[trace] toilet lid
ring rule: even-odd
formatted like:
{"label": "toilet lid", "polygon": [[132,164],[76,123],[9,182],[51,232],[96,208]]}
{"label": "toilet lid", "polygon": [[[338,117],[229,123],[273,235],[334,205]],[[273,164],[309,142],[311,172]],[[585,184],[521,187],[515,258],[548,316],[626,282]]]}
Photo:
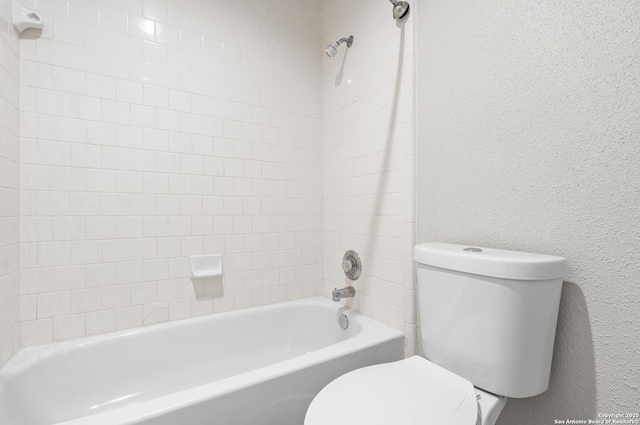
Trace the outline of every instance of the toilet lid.
{"label": "toilet lid", "polygon": [[385,364],[374,365],[353,371],[339,377],[326,386],[313,400],[306,414],[304,425],[387,425],[391,424],[416,425],[475,425],[478,418],[478,410],[476,396],[473,385],[468,381],[418,356],[414,356],[407,359]]}

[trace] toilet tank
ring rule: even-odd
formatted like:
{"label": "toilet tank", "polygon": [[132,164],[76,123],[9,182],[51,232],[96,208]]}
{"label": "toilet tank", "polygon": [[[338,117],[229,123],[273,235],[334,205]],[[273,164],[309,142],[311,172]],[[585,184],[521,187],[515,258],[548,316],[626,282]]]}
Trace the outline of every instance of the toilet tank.
{"label": "toilet tank", "polygon": [[562,286],[562,278],[566,272],[566,260],[561,257],[442,243],[427,243],[414,246],[414,256],[417,266],[417,283],[419,318],[419,349],[422,356],[471,382],[477,387],[499,395],[520,398],[538,395],[548,389],[559,304]]}

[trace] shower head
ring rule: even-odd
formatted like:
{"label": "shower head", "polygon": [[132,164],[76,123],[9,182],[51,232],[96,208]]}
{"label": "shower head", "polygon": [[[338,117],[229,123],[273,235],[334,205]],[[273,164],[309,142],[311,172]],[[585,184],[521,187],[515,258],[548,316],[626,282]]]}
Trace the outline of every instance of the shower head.
{"label": "shower head", "polygon": [[408,13],[409,9],[409,4],[405,1],[394,0],[390,0],[390,1],[393,5],[393,15],[394,19],[398,20],[401,19]]}
{"label": "shower head", "polygon": [[326,47],[325,52],[329,57],[334,57],[337,53],[337,49],[335,45],[331,44]]}
{"label": "shower head", "polygon": [[325,51],[326,55],[332,58],[333,56],[334,58],[337,53],[337,49],[339,45],[346,42],[349,49],[353,43],[353,36],[348,37],[350,38],[342,38],[334,43],[333,44],[329,44],[325,49]]}

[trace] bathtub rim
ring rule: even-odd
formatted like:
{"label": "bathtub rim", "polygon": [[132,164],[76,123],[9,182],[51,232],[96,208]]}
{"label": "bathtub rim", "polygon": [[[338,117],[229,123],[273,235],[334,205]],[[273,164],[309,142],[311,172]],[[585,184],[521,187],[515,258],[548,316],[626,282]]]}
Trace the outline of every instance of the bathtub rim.
{"label": "bathtub rim", "polygon": [[264,311],[275,310],[285,305],[316,305],[330,310],[334,313],[336,322],[339,314],[344,313],[349,317],[351,326],[358,325],[360,329],[349,338],[301,355],[215,381],[199,385],[149,399],[135,402],[85,416],[56,423],[56,425],[79,425],[116,423],[123,425],[159,416],[165,413],[197,404],[226,393],[240,390],[248,385],[255,385],[307,368],[324,361],[336,360],[340,357],[399,339],[403,351],[405,341],[403,332],[381,323],[340,303],[335,303],[325,296],[314,296],[294,300],[190,318],[74,339],[25,348],[18,353],[0,371],[0,381],[15,377],[22,371],[37,363],[46,362],[48,358],[78,348],[148,333],[156,333],[189,325],[189,323],[201,323],[214,320],[224,314],[229,320],[238,315],[254,314],[257,309]]}
{"label": "bathtub rim", "polygon": [[[297,304],[304,305],[318,305],[328,307],[334,303],[327,297],[320,295],[314,296],[239,309],[163,322],[110,332],[87,336],[61,341],[57,341],[21,348],[0,370],[0,384],[3,377],[16,374],[34,364],[45,360],[49,357],[62,352],[86,346],[92,346],[108,340],[116,340],[149,333],[155,333],[184,326],[188,322],[195,324],[203,323],[223,315],[229,318],[240,315],[244,315],[251,311],[259,310],[275,310],[280,306]],[[358,321],[365,320],[370,318],[350,308],[340,304],[335,304],[337,314],[342,310],[348,317],[352,317]],[[375,324],[380,323],[374,320]]]}

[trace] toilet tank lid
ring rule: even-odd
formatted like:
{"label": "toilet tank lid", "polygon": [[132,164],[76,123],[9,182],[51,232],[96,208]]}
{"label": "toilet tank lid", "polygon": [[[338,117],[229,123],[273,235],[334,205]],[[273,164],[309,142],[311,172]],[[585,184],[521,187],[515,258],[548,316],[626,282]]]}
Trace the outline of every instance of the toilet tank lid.
{"label": "toilet tank lid", "polygon": [[566,260],[562,257],[481,247],[470,245],[463,245],[434,242],[415,245],[414,250],[414,259],[417,263],[450,270],[497,278],[534,281],[561,278],[566,275]]}

